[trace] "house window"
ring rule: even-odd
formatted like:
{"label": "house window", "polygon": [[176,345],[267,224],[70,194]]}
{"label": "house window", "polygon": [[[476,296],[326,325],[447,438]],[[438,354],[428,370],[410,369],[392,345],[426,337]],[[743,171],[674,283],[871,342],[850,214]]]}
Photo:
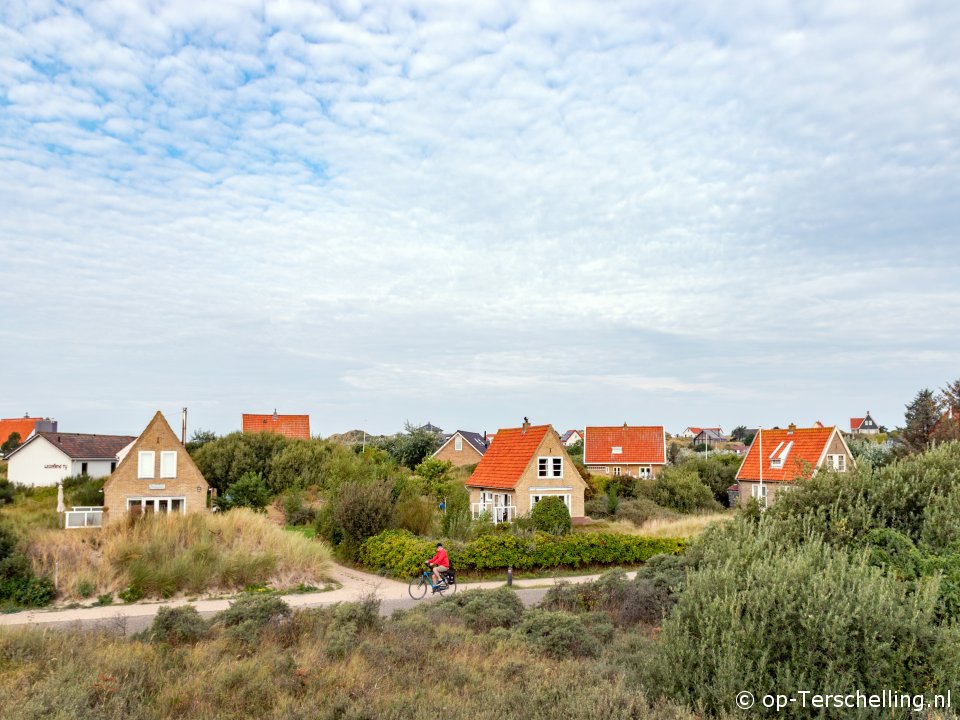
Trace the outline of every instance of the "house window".
{"label": "house window", "polygon": [[160,476],[162,479],[171,478],[176,478],[177,474],[177,451],[161,451]]}
{"label": "house window", "polygon": [[783,467],[786,459],[792,449],[793,441],[787,443],[781,442],[769,457],[770,457],[770,468],[779,469]]}
{"label": "house window", "polygon": [[186,508],[185,497],[172,497],[152,498],[127,498],[127,510],[138,508],[145,513],[177,513],[184,514]]}
{"label": "house window", "polygon": [[766,507],[767,501],[767,486],[756,484],[751,487],[751,496],[757,500],[761,507]]}
{"label": "house window", "polygon": [[455,451],[457,452],[461,452],[463,448],[463,445],[462,438],[458,436],[455,440]]}
{"label": "house window", "polygon": [[833,469],[841,472],[845,472],[845,456],[841,454],[837,455],[827,455],[828,466]]}
{"label": "house window", "polygon": [[640,466],[638,469],[638,474],[639,478],[643,479],[647,479],[652,477],[652,467],[648,465],[649,466]]}
{"label": "house window", "polygon": [[611,454],[618,455],[618,454],[622,454],[622,446],[613,446],[611,450]]}
{"label": "house window", "polygon": [[81,464],[81,475],[86,476],[88,473],[88,463],[84,462],[82,463]]}
{"label": "house window", "polygon": [[538,478],[562,478],[562,458],[558,457],[540,457],[538,460]]}
{"label": "house window", "polygon": [[138,479],[153,479],[155,475],[155,451],[140,451],[138,454]]}
{"label": "house window", "polygon": [[535,505],[541,500],[547,497],[560,497],[568,509],[570,509],[570,502],[571,496],[568,494],[534,494],[530,496],[530,509],[532,510]]}
{"label": "house window", "polygon": [[618,478],[621,474],[621,467],[617,465],[614,469],[613,475]]}

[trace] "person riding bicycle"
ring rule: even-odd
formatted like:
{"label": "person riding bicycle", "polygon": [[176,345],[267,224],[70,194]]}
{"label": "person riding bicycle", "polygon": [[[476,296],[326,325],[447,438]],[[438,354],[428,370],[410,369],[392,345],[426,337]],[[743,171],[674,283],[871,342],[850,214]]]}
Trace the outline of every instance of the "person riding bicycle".
{"label": "person riding bicycle", "polygon": [[428,565],[432,566],[433,572],[434,584],[439,585],[442,581],[441,574],[447,572],[450,566],[450,562],[447,552],[439,541],[436,545],[436,555],[428,561]]}

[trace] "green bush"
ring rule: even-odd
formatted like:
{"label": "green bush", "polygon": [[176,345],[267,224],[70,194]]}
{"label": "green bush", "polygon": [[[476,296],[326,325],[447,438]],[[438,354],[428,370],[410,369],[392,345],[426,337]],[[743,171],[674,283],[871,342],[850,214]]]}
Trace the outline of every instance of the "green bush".
{"label": "green bush", "polygon": [[[416,536],[406,530],[387,530],[365,541],[360,549],[358,561],[364,566],[379,572],[384,572],[395,577],[407,578],[416,576],[422,571],[423,563],[435,555],[435,542]],[[448,553],[459,570],[459,564],[451,547],[447,546]]]}
{"label": "green bush", "polygon": [[222,510],[227,510],[235,508],[246,507],[259,512],[264,512],[271,499],[271,494],[261,473],[250,472],[245,474],[229,486],[224,494],[217,497],[217,505]]}
{"label": "green bush", "polygon": [[225,610],[214,616],[214,623],[224,627],[231,638],[249,644],[255,643],[259,638],[261,632],[268,624],[277,623],[290,618],[292,611],[284,601],[275,596],[250,594],[238,598]]}
{"label": "green bush", "polygon": [[153,642],[162,642],[175,646],[193,644],[204,638],[208,633],[209,625],[200,615],[194,606],[190,605],[175,607],[160,607],[150,627],[145,634],[146,638]]}
{"label": "green bush", "polygon": [[558,659],[593,656],[597,654],[599,647],[595,637],[591,634],[580,616],[564,611],[550,611],[538,609],[527,612],[515,631],[518,636],[542,654]]}
{"label": "green bush", "polygon": [[298,489],[294,489],[287,492],[283,499],[283,508],[285,523],[292,526],[299,526],[312,525],[316,520],[317,512],[314,508],[305,506],[302,492]]}
{"label": "green bush", "polygon": [[379,613],[380,601],[373,596],[369,596],[357,603],[338,603],[329,609],[330,620],[326,628],[323,642],[324,652],[327,657],[335,659],[342,659],[356,646],[361,632],[367,630],[381,630],[382,622]]}
{"label": "green bush", "polygon": [[467,626],[476,632],[486,632],[496,627],[511,628],[520,621],[524,613],[524,605],[515,591],[505,587],[492,590],[472,589],[442,600],[439,605],[464,621]]}
{"label": "green bush", "polygon": [[371,482],[341,485],[330,499],[331,519],[342,532],[343,542],[349,552],[355,551],[364,540],[381,532],[388,527],[393,516],[394,506],[391,484],[383,479]]}
{"label": "green bush", "polygon": [[659,505],[683,513],[691,513],[698,510],[711,509],[719,507],[710,488],[702,482],[699,475],[693,470],[682,467],[668,467],[663,470],[656,480],[653,489],[653,500]]}
{"label": "green bush", "polygon": [[248,474],[261,475],[268,487],[273,487],[271,473],[272,462],[292,441],[277,433],[253,433],[235,432],[223,437],[204,443],[191,454],[206,481],[222,495],[232,485]]}
{"label": "green bush", "polygon": [[436,517],[437,513],[436,504],[432,497],[425,497],[412,493],[408,493],[399,499],[394,510],[393,526],[398,528],[407,530],[418,535],[428,535],[432,533],[436,524]]}
{"label": "green bush", "polygon": [[645,497],[640,497],[636,498],[628,498],[619,502],[615,513],[616,519],[620,519],[627,520],[639,526],[651,519],[674,515],[671,511],[661,507],[652,500]]}
{"label": "green bush", "polygon": [[51,579],[35,576],[29,561],[18,549],[18,539],[14,532],[5,526],[0,524],[0,603],[17,607],[41,607],[49,604],[57,594]]}
{"label": "green bush", "polygon": [[572,522],[568,508],[560,497],[545,497],[535,504],[530,514],[531,519],[536,529],[542,532],[554,535],[564,535],[569,533],[572,527]]}
{"label": "green bush", "polygon": [[[735,697],[743,689],[773,693],[793,693],[802,679],[802,687],[822,687],[840,695],[868,688],[904,689],[914,692],[934,691],[959,675],[956,655],[957,629],[936,623],[937,583],[921,583],[915,591],[865,561],[811,538],[798,546],[784,546],[770,530],[742,525],[713,535],[698,569],[692,572],[673,612],[665,622],[659,643],[647,670],[649,685],[690,706],[701,706],[710,714],[736,713]],[[809,709],[787,707],[784,716],[809,717]]]}
{"label": "green bush", "polygon": [[5,477],[0,477],[0,506],[11,503],[13,503],[15,494],[15,489],[12,483]]}
{"label": "green bush", "polygon": [[64,492],[67,506],[100,506],[104,504],[104,498],[102,490],[106,478],[95,479],[84,475],[63,478]]}

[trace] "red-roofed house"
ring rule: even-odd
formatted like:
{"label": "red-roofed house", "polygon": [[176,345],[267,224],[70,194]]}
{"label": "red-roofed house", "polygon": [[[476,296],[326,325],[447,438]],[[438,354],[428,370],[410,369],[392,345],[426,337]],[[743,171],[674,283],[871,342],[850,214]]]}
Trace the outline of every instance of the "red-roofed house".
{"label": "red-roofed house", "polygon": [[724,435],[721,427],[712,427],[708,428],[700,427],[687,427],[684,431],[678,434],[678,438],[693,439],[703,431],[708,430],[715,432],[718,435]]}
{"label": "red-roofed house", "polygon": [[568,507],[572,518],[582,518],[584,514],[584,492],[587,486],[571,460],[556,431],[549,425],[532,426],[526,421],[522,427],[499,430],[471,476],[465,483],[470,493],[471,509],[475,517],[486,511],[495,523],[512,521],[516,516],[528,514],[540,499],[553,496],[560,497]]}
{"label": "red-roofed house", "polygon": [[628,426],[625,422],[623,426],[587,427],[584,433],[584,463],[590,472],[612,476],[628,475],[635,477],[648,478],[657,475],[666,463],[666,438],[663,426]]}
{"label": "red-roofed house", "polygon": [[850,430],[851,434],[864,435],[875,434],[879,434],[879,427],[871,416],[868,410],[866,416],[861,418],[850,418]]}
{"label": "red-roofed house", "polygon": [[290,439],[310,440],[309,415],[278,415],[275,409],[272,415],[242,414],[242,432],[247,433],[256,433],[267,432],[280,434]]}
{"label": "red-roofed house", "polygon": [[777,494],[790,486],[795,480],[809,476],[818,469],[825,466],[844,473],[854,467],[853,456],[837,427],[815,428],[798,428],[792,424],[786,429],[762,429],[752,443],[743,461],[736,477],[739,488],[740,504],[745,505],[752,496],[765,506],[776,502]]}
{"label": "red-roofed house", "polygon": [[22,418],[0,419],[0,445],[4,444],[14,432],[19,435],[19,443],[21,444],[27,440],[35,431],[56,431],[57,427],[57,422],[49,419],[39,418],[33,418],[26,415]]}

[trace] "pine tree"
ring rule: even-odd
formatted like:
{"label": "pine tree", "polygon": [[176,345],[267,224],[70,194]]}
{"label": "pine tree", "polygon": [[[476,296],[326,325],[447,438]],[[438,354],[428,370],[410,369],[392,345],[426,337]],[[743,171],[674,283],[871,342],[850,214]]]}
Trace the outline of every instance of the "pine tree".
{"label": "pine tree", "polygon": [[913,401],[907,405],[905,415],[906,425],[903,431],[903,437],[909,448],[915,452],[923,451],[927,446],[931,438],[935,426],[940,417],[940,406],[932,391],[926,388],[917,393]]}

